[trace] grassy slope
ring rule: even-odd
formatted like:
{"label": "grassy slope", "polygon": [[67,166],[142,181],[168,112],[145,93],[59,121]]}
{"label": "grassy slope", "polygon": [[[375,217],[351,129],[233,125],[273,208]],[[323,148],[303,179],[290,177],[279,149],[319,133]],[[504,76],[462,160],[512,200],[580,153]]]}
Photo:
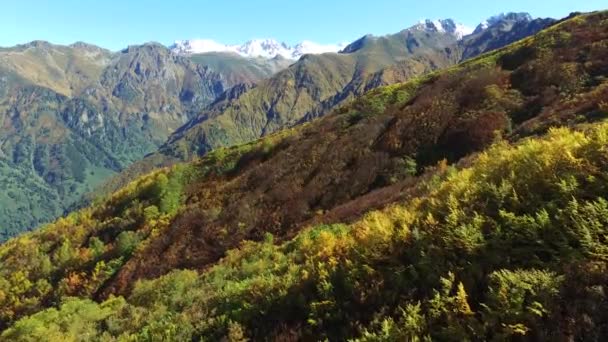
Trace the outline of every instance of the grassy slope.
{"label": "grassy slope", "polygon": [[16,47],[0,49],[0,58],[3,72],[12,72],[21,76],[29,83],[48,88],[66,96],[72,96],[78,94],[87,87],[95,83],[99,78],[103,70],[110,62],[112,56],[112,52],[93,46],[79,44],[72,46],[60,46],[41,41],[37,41],[28,44],[20,45]]}
{"label": "grassy slope", "polygon": [[[333,338],[380,335],[392,340],[414,335],[479,339],[524,334],[538,339],[602,336],[602,291],[592,290],[602,285],[604,242],[601,230],[605,208],[606,125],[598,125],[585,134],[559,130],[544,140],[529,140],[513,149],[502,142],[457,173],[440,165],[435,172],[446,177],[441,183],[435,177],[412,188],[412,175],[442,159],[455,160],[491,145],[499,133],[511,140],[548,131],[548,127],[598,120],[606,116],[607,13],[575,18],[508,48],[412,83],[378,89],[333,115],[304,126],[239,147],[218,150],[197,162],[148,175],[106,200],[36,232],[11,241],[1,249],[0,314],[5,323],[61,302],[65,297],[102,298],[113,292],[129,295],[129,304],[114,298],[99,307],[95,303],[67,301],[59,314],[51,309],[23,321],[3,335],[8,339],[35,333],[40,325],[50,327],[55,334],[75,333],[95,326],[79,324],[65,333],[59,323],[60,317],[83,309],[86,322],[102,322],[108,334],[116,336],[125,331],[177,338],[201,334],[212,339],[226,335]],[[137,279],[155,277],[184,266],[202,272],[184,271],[132,288]],[[358,220],[358,213],[387,205],[386,193],[395,204]],[[350,224],[323,226],[301,232],[311,222],[354,222]],[[279,325],[261,325],[261,317],[281,320]],[[556,331],[559,322],[570,322],[567,328]],[[225,260],[207,270],[223,256]],[[591,318],[578,324],[580,316]]]}

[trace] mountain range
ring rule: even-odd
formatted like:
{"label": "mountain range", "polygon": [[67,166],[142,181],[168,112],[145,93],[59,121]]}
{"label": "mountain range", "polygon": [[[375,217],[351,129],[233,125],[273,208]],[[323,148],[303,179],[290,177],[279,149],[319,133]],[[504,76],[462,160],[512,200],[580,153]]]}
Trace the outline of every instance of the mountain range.
{"label": "mountain range", "polygon": [[[306,55],[286,69],[258,83],[231,86],[174,133],[159,151],[138,162],[141,177],[135,170],[115,192],[102,194],[92,203],[30,233],[22,234],[0,245],[0,341],[62,340],[277,341],[365,341],[606,340],[608,299],[608,149],[608,11],[572,15],[561,20],[518,20],[523,15],[506,15],[461,38],[425,23],[386,37],[366,36],[350,44],[339,54]],[[14,98],[16,117],[32,119],[25,125],[11,124],[12,131],[26,132],[50,145],[57,138],[48,124],[61,103],[56,92],[37,90]],[[167,67],[156,74],[137,57],[132,72],[121,73],[120,54],[98,72],[55,82],[84,90],[89,79],[118,86],[124,78],[142,81],[132,94],[148,94]],[[108,99],[108,106],[156,106],[135,96]],[[143,172],[145,160],[165,158],[183,162]],[[136,55],[159,47],[148,45],[121,52]],[[184,62],[181,71],[196,63]],[[185,57],[168,54],[180,62]]]}
{"label": "mountain range", "polygon": [[0,178],[5,190],[0,195],[0,217],[1,235],[26,227],[32,228],[52,217],[60,215],[84,193],[93,190],[95,185],[160,146],[168,136],[221,94],[235,84],[257,80],[253,74],[245,77],[224,76],[218,72],[172,53],[162,45],[152,44],[131,47],[116,53],[82,43],[66,46],[58,46],[43,42],[32,43],[0,50],[0,74],[3,81],[0,88],[0,163],[2,170]]}
{"label": "mountain range", "polygon": [[427,21],[395,34],[379,37],[367,35],[346,46],[339,54],[308,55],[286,69],[244,91],[237,92],[236,96],[223,97],[211,105],[173,134],[157,153],[135,164],[132,168],[147,170],[166,163],[164,155],[170,159],[187,160],[195,156],[201,156],[214,148],[247,142],[281,129],[314,119],[327,113],[337,106],[346,103],[355,97],[380,86],[406,81],[416,76],[453,65],[472,57],[501,47],[535,33],[555,22],[553,19],[531,19],[528,14],[510,14],[485,29],[463,37],[460,30],[453,20]]}
{"label": "mountain range", "polygon": [[195,39],[191,40],[179,40],[169,47],[176,54],[188,55],[212,52],[225,52],[237,54],[243,57],[256,58],[254,57],[271,58],[278,56],[288,59],[297,60],[302,56],[306,54],[318,54],[330,52],[339,52],[346,44],[323,45],[310,41],[304,41],[292,46],[277,41],[273,39],[259,39],[251,40],[241,45],[227,45],[216,42],[212,40],[202,39]]}
{"label": "mountain range", "polygon": [[[184,55],[202,54],[212,52],[220,52],[237,54],[243,57],[254,58],[258,57],[270,59],[279,56],[286,59],[299,60],[303,55],[310,54],[319,54],[331,52],[337,53],[342,51],[348,44],[344,43],[334,44],[321,44],[310,41],[303,41],[292,46],[274,39],[256,39],[248,41],[241,45],[228,45],[207,39],[194,39],[190,40],[177,40],[174,44],[169,47],[174,53]],[[439,20],[433,20],[427,19],[419,22],[414,28],[427,31],[453,34],[459,39],[473,32],[473,30],[462,24],[458,24],[451,19]],[[481,25],[490,26],[495,24],[502,20],[510,20],[505,13],[501,15],[493,17],[485,21]],[[521,15],[517,18],[510,19],[531,21],[533,20],[529,15],[525,18]]]}
{"label": "mountain range", "polygon": [[493,24],[465,37],[463,27],[452,20],[425,21],[396,34],[378,37],[367,35],[346,46],[338,53],[304,55],[296,62],[279,56],[251,58],[224,52],[211,52],[186,55],[174,53],[160,44],[150,43],[113,52],[84,43],[60,46],[40,41],[0,50],[2,83],[0,90],[1,121],[0,142],[0,182],[7,190],[1,194],[0,236],[5,239],[25,229],[31,229],[74,208],[86,193],[97,193],[100,186],[109,191],[125,183],[134,176],[179,161],[186,161],[220,147],[244,143],[326,114],[336,107],[376,87],[403,81],[451,65],[533,34],[555,21],[548,19],[533,19],[524,14],[511,14],[489,21]]}

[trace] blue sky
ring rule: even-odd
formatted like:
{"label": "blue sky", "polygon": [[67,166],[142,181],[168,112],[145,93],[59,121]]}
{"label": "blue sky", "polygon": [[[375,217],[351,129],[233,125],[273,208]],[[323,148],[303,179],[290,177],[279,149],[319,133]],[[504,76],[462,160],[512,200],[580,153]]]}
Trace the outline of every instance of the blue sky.
{"label": "blue sky", "polygon": [[231,44],[241,43],[249,39],[271,37],[291,44],[306,39],[324,43],[348,42],[368,33],[379,35],[397,32],[424,18],[451,18],[473,27],[482,20],[499,12],[522,11],[530,12],[533,16],[552,17],[563,17],[574,11],[588,11],[608,8],[608,1],[604,0],[484,0],[437,1],[433,0],[257,0],[165,0],[89,0],[2,0],[2,10],[0,14],[0,46],[10,46],[39,39],[59,44],[69,44],[76,41],[84,41],[117,50],[129,45],[152,41],[169,44],[177,39],[208,38]]}

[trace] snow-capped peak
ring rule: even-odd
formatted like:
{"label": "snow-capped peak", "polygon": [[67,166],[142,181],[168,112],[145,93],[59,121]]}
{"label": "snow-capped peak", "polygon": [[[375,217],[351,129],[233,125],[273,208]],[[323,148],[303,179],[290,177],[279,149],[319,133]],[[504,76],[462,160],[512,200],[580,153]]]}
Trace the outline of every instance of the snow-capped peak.
{"label": "snow-capped peak", "polygon": [[434,20],[426,19],[421,21],[412,28],[414,29],[423,30],[427,31],[453,34],[457,39],[461,39],[465,36],[473,32],[474,30],[460,23],[456,23],[453,19]]}
{"label": "snow-capped peak", "polygon": [[194,39],[192,40],[177,40],[170,48],[174,53],[187,55],[192,54],[212,52],[230,52],[238,54],[242,56],[251,58],[255,57],[272,58],[279,56],[284,58],[298,60],[303,54],[317,54],[329,52],[338,52],[347,44],[332,44],[324,45],[309,41],[303,41],[291,47],[285,43],[272,39],[253,39],[241,45],[226,45],[207,39]]}
{"label": "snow-capped peak", "polygon": [[491,17],[485,20],[478,25],[474,32],[475,33],[479,32],[497,24],[503,21],[528,22],[535,20],[530,14],[525,12],[519,13],[509,12],[511,13],[501,13],[497,15]]}
{"label": "snow-capped peak", "polygon": [[298,44],[293,47],[293,51],[292,56],[301,56],[305,54],[320,54],[330,52],[340,52],[343,48],[347,46],[347,43],[333,44],[320,44],[310,41],[305,40]]}
{"label": "snow-capped peak", "polygon": [[272,58],[278,55],[286,58],[290,58],[291,50],[289,46],[284,43],[280,43],[273,39],[255,39],[249,41],[242,45],[238,47],[237,51],[240,55],[248,57],[255,57]]}
{"label": "snow-capped peak", "polygon": [[192,54],[196,53],[219,52],[236,52],[239,46],[233,45],[225,45],[209,39],[195,39],[193,40],[178,40],[171,46],[171,50],[179,54]]}

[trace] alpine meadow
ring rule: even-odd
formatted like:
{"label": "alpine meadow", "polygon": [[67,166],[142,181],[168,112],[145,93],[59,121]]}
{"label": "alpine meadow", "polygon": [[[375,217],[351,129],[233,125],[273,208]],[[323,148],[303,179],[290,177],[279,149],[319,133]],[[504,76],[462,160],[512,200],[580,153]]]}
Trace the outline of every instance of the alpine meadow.
{"label": "alpine meadow", "polygon": [[[608,10],[568,5],[565,18],[536,17],[525,12],[508,12],[470,22],[488,4],[477,0],[462,24],[456,19],[424,19],[395,33],[367,34],[349,43],[327,40],[352,28],[346,15],[298,27],[269,22],[277,34],[292,35],[288,42],[252,37],[242,45],[210,39],[220,28],[201,16],[200,22],[176,18],[177,5],[139,2],[141,12],[166,17],[167,24],[137,19],[119,26],[125,36],[97,34],[110,29],[80,10],[95,3],[75,5],[61,0],[53,10],[38,2],[32,13],[61,11],[90,18],[88,25],[43,21],[23,32],[52,38],[0,48],[0,341],[606,341],[608,337]],[[175,40],[173,44],[150,42],[113,50],[80,41],[69,44],[57,43],[87,34],[123,42],[147,27],[147,34],[161,34],[170,22],[173,33],[198,28],[203,38]],[[236,12],[225,34],[259,34],[265,24],[251,25],[247,5],[209,5],[207,15]],[[415,17],[437,17],[430,5],[407,6],[386,0],[378,0]],[[555,13],[560,1],[533,6],[534,14]],[[365,26],[388,27],[360,8],[347,13],[370,17]],[[333,5],[311,4],[306,5],[333,12]],[[509,11],[527,3],[499,4]],[[273,5],[272,16],[284,15],[284,10]],[[328,24],[334,29],[313,40]],[[309,28],[311,39],[296,39]]]}

